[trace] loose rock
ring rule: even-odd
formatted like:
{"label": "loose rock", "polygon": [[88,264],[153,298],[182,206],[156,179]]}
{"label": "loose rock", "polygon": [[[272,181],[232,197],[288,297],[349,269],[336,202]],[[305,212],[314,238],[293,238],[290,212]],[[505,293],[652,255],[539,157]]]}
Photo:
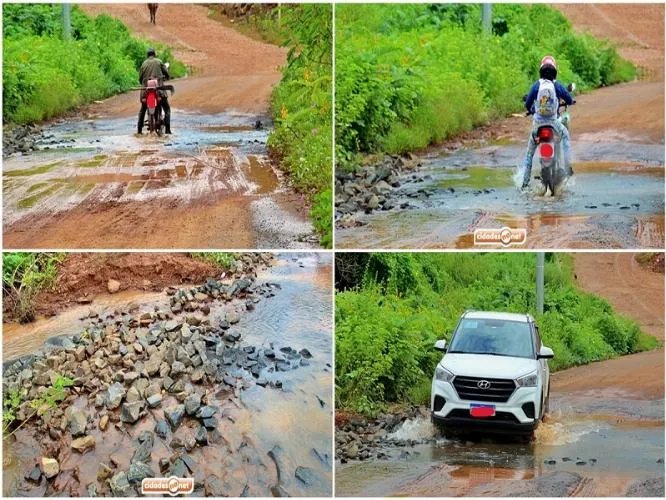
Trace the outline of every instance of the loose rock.
{"label": "loose rock", "polygon": [[52,478],[58,474],[60,470],[58,461],[56,459],[47,457],[42,457],[41,462],[41,470],[45,477],[48,479]]}
{"label": "loose rock", "polygon": [[174,431],[180,424],[185,414],[185,406],[182,404],[170,407],[164,410],[164,415]]}
{"label": "loose rock", "polygon": [[95,447],[95,438],[92,436],[86,436],[84,437],[78,438],[72,441],[71,446],[72,448],[80,453],[83,453],[88,450]]}

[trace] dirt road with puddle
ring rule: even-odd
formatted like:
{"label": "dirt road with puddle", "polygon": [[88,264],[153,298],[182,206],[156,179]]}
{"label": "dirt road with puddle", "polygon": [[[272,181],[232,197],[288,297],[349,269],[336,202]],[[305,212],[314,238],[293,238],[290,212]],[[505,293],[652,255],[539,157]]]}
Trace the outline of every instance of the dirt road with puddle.
{"label": "dirt road with puddle", "polygon": [[[9,333],[3,339],[5,385],[24,380],[11,368],[19,358],[25,366],[19,373],[31,366],[36,379],[41,375],[40,359],[52,367],[53,358],[80,354],[91,349],[88,336],[108,354],[101,357],[110,364],[117,363],[115,351],[125,352],[115,341],[115,328],[120,328],[121,344],[128,352],[119,373],[150,371],[151,359],[166,347],[166,364],[171,363],[170,375],[155,374],[129,382],[122,408],[111,410],[112,392],[91,390],[97,382],[86,378],[56,410],[41,418],[35,417],[4,443],[3,485],[5,495],[52,496],[58,494],[136,496],[140,476],[152,470],[159,477],[175,473],[195,478],[195,493],[217,496],[269,496],[279,493],[295,496],[329,496],[332,489],[332,385],[331,259],[324,255],[292,254],[280,256],[271,268],[259,272],[256,281],[244,292],[239,291],[244,279],[207,280],[202,286],[173,289],[168,293],[128,291],[95,297],[90,305],[78,306],[28,325],[3,325]],[[147,396],[159,375],[159,386],[176,383],[161,392],[161,404],[144,408],[135,424],[127,421],[138,388]],[[74,450],[75,409],[80,409],[87,418],[83,422],[85,437],[93,437],[93,447],[81,453]],[[48,480],[33,469],[43,456],[57,458],[61,472]],[[198,413],[190,413],[174,425],[168,413],[183,402],[201,407]],[[198,346],[185,373],[178,376],[175,368],[192,345]],[[96,354],[79,365],[101,366]],[[188,324],[178,336],[169,323]],[[169,344],[178,345],[176,359],[169,359]],[[199,418],[208,431],[207,444],[201,440],[202,427]],[[185,297],[182,312],[173,312],[181,297]],[[218,367],[216,377],[209,372],[209,362]],[[201,401],[192,401],[188,395],[202,394]],[[69,361],[59,364],[58,370],[68,370]],[[203,411],[214,414],[212,421],[206,419]],[[100,325],[108,334],[99,339]],[[103,367],[96,375],[105,380]],[[105,414],[110,421],[100,428]],[[195,327],[192,315],[202,321]]]}
{"label": "dirt road with puddle", "polygon": [[[665,9],[661,5],[641,6],[649,11],[632,18],[637,6],[562,6],[562,8],[579,30],[588,29],[585,19],[606,20],[597,24],[595,34],[610,38],[617,43],[621,54],[639,66],[642,78],[634,82],[600,89],[577,97],[577,105],[570,108],[572,119],[572,150],[575,174],[559,197],[542,197],[536,188],[528,194],[519,193],[521,174],[518,167],[524,156],[531,120],[523,117],[512,117],[476,131],[470,140],[444,148],[433,148],[420,155],[421,168],[414,172],[405,172],[397,179],[400,186],[393,194],[390,210],[354,214],[361,227],[336,227],[336,245],[349,248],[465,248],[473,247],[473,231],[480,228],[527,228],[527,248],[662,248],[664,241],[664,33],[662,23]],[[643,24],[639,20],[654,20]]]}
{"label": "dirt road with puddle", "polygon": [[[383,438],[379,448],[385,456],[383,460],[351,461],[336,466],[336,493],[341,496],[622,496],[664,496],[664,350],[656,350],[574,368],[553,374],[549,418],[538,429],[534,440],[527,445],[490,438],[474,442],[443,439],[429,421],[426,410],[396,426]],[[618,311],[638,321],[644,330],[664,341],[664,274],[642,269],[630,254],[576,254],[576,274],[580,286],[609,300]]]}
{"label": "dirt road with puddle", "polygon": [[173,81],[177,93],[171,97],[173,136],[135,136],[138,107],[138,90],[80,108],[73,115],[44,125],[35,152],[13,154],[3,160],[5,248],[311,248],[318,245],[302,196],[290,189],[278,167],[269,158],[266,141],[270,132],[269,101],[273,86],[280,81],[280,66],[286,62],[286,50],[253,40],[209,18],[205,6],[168,4],[160,6],[157,25],[150,25],[144,4],[84,5],[82,9],[92,15],[104,13],[120,18],[135,35],[171,45],[174,55],[192,69],[193,76]]}

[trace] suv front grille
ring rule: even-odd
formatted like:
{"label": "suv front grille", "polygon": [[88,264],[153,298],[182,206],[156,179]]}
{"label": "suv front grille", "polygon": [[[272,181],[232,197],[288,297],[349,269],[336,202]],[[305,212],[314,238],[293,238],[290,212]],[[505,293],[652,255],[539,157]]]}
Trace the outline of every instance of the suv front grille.
{"label": "suv front grille", "polygon": [[[507,402],[515,390],[515,384],[513,380],[501,379],[455,376],[453,384],[460,398],[467,400],[502,403]],[[482,381],[490,382],[490,387],[483,389],[477,385]]]}

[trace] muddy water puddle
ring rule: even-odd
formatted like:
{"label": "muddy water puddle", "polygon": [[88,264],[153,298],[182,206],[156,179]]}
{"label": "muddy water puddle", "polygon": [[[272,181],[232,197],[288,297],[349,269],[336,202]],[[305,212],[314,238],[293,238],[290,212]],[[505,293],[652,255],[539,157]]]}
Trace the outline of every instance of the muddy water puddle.
{"label": "muddy water puddle", "polygon": [[255,127],[257,116],[228,113],[217,115],[201,115],[172,110],[174,134],[169,136],[135,135],[135,118],[99,119],[58,123],[46,127],[37,152],[26,155],[15,155],[4,159],[3,177],[5,181],[4,200],[5,224],[11,224],[29,215],[42,212],[52,214],[67,210],[83,203],[148,201],[157,198],[191,202],[207,197],[268,195],[281,190],[282,186],[278,173],[268,159],[266,146],[269,130]]}
{"label": "muddy water puddle", "polygon": [[[528,229],[527,246],[532,247],[620,248],[635,247],[660,247],[664,240],[664,145],[574,143],[575,173],[558,196],[543,196],[540,190],[540,181],[533,178],[530,192],[522,194],[518,191],[521,175],[515,166],[523,153],[519,146],[502,146],[462,151],[440,156],[434,154],[423,159],[422,169],[401,176],[395,204],[404,208],[355,215],[362,228],[336,229],[336,239],[342,247],[371,248],[457,247],[464,248],[473,246],[473,231],[478,228],[500,228],[504,226]],[[538,175],[538,164],[534,165],[533,176]]]}
{"label": "muddy water puddle", "polygon": [[[241,334],[241,345],[254,346],[258,349],[290,347],[296,350],[308,349],[313,357],[297,369],[280,373],[269,371],[261,374],[269,381],[266,388],[253,383],[249,372],[238,374],[245,388],[232,391],[224,384],[206,387],[206,403],[217,410],[217,431],[211,432],[208,446],[198,446],[187,452],[195,465],[192,471],[187,464],[185,474],[195,478],[198,494],[271,496],[271,489],[278,483],[292,496],[329,496],[332,490],[332,360],[331,281],[332,263],[329,255],[290,254],[280,256],[279,264],[259,274],[257,284],[269,283],[276,295],[258,301],[229,331]],[[152,431],[162,416],[162,409],[177,403],[172,395],[165,394],[160,407],[147,411],[147,415],[133,425],[115,426],[112,422],[104,432],[96,424],[90,424],[88,433],[96,439],[96,447],[83,455],[70,450],[68,432],[58,452],[58,443],[39,439],[40,430],[28,424],[16,434],[16,438],[4,441],[4,494],[9,495],[53,495],[61,492],[88,495],[88,483],[96,483],[99,463],[116,464],[112,472],[127,471],[141,432]],[[5,360],[32,353],[55,335],[69,335],[80,331],[87,320],[81,320],[92,308],[98,315],[115,309],[124,310],[130,304],[141,305],[135,315],[160,309],[169,303],[169,297],[161,293],[126,293],[111,296],[109,302],[100,297],[91,304],[74,308],[54,318],[39,320],[36,333],[26,324],[8,329],[4,343]],[[168,444],[175,436],[186,442],[193,439],[200,425],[196,420],[187,418],[166,440],[155,435],[150,464],[159,476],[159,459],[173,458],[174,448]],[[61,473],[47,485],[44,479],[38,487],[22,478],[44,454],[59,458]],[[238,310],[238,304],[212,302],[208,317],[213,325],[228,317],[230,311]],[[296,477],[295,470],[308,470],[309,485]],[[73,404],[89,410],[87,398],[77,398]],[[109,488],[98,482],[99,493],[109,495]],[[279,459],[274,461],[269,455],[272,450]],[[270,383],[279,380],[279,384],[272,388]]]}
{"label": "muddy water puddle", "polygon": [[443,439],[428,420],[406,421],[391,437],[423,443],[384,450],[391,459],[338,465],[336,469],[336,494],[351,496],[507,496],[534,494],[535,488],[547,496],[565,496],[575,489],[582,494],[593,496],[621,496],[633,481],[653,477],[664,477],[664,464],[657,461],[664,456],[663,400],[661,419],[613,421],[613,416],[577,415],[569,408],[555,410],[549,420],[538,428],[534,440],[529,443],[517,443],[508,438],[478,438],[473,441]]}

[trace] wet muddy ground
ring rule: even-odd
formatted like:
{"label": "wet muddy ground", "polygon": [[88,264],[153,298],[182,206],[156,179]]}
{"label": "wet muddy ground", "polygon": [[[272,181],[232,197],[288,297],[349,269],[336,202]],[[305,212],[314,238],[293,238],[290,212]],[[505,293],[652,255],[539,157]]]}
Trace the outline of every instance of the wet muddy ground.
{"label": "wet muddy ground", "polygon": [[364,462],[354,461],[336,466],[336,494],[342,496],[624,496],[630,489],[646,496],[663,496],[664,466],[664,400],[644,401],[620,397],[616,394],[605,394],[603,398],[561,395],[551,397],[551,417],[538,428],[534,440],[528,444],[513,441],[505,437],[476,437],[458,440],[445,440],[425,416],[406,420],[383,439],[385,444],[379,447],[385,458]]}
{"label": "wet muddy ground", "polygon": [[173,136],[135,135],[135,118],[107,118],[99,116],[79,121],[62,121],[45,127],[35,152],[13,155],[5,159],[3,169],[5,247],[116,248],[188,247],[263,248],[305,248],[316,246],[317,241],[300,198],[288,188],[282,174],[268,158],[267,145],[270,124],[264,116],[232,112],[210,115],[188,112],[175,108],[172,112]]}
{"label": "wet muddy ground", "polygon": [[[136,423],[131,423],[136,389],[149,393],[155,378],[124,374],[127,396],[121,408],[108,409],[112,394],[104,390],[88,392],[98,384],[95,379],[76,385],[59,409],[48,412],[49,425],[36,416],[4,443],[3,485],[5,495],[126,495],[136,496],[137,479],[151,471],[160,477],[172,474],[194,477],[196,495],[233,496],[270,496],[276,494],[298,496],[327,496],[332,491],[332,412],[331,261],[326,255],[290,254],[281,257],[274,267],[260,273],[245,296],[239,292],[245,281],[231,279],[218,300],[210,282],[190,302],[183,301],[185,312],[173,312],[182,292],[156,293],[123,292],[30,325],[14,326],[3,339],[6,386],[16,380],[6,375],[12,359],[32,360],[29,355],[48,346],[46,362],[53,366],[48,356],[85,355],[78,342],[86,343],[86,334],[80,335],[85,326],[95,340],[95,325],[111,321],[130,325],[128,332],[121,327],[120,337],[130,353],[120,370],[142,372],[139,362],[148,371],[156,352],[150,338],[165,328],[170,344],[177,344],[177,359],[194,344],[200,357],[204,339],[208,360],[199,366],[196,353],[192,358],[193,366],[180,375],[178,361],[170,361],[168,342],[165,359],[171,364],[170,375],[163,376],[164,362],[160,367],[160,381],[176,383],[158,392],[163,399],[155,408],[144,407]],[[168,414],[194,393],[201,395],[200,409],[174,426]],[[72,449],[75,426],[82,426],[73,407],[83,412],[83,435],[94,438],[94,447],[82,453]],[[92,355],[90,364],[97,366],[99,357],[113,364],[118,347],[112,328],[101,342],[113,357]],[[57,458],[60,472],[48,481],[36,466],[43,456]],[[189,325],[188,339],[170,328],[184,321]],[[41,376],[37,365],[29,375],[22,368],[20,377]],[[218,366],[217,376],[208,371],[210,362]],[[105,415],[110,418],[103,431],[100,425]],[[208,445],[202,443],[202,433],[207,434]],[[138,339],[131,345],[127,334]],[[230,357],[241,365],[228,364]],[[232,293],[233,300],[220,299]],[[202,321],[195,327],[193,316]],[[103,369],[97,376],[104,380]],[[144,359],[141,353],[153,353]]]}
{"label": "wet muddy ground", "polygon": [[[524,153],[524,145],[516,143],[490,145],[479,148],[467,148],[448,153],[435,151],[420,159],[423,166],[416,171],[404,172],[398,179],[400,187],[392,193],[391,209],[354,215],[362,227],[336,228],[336,242],[343,248],[465,248],[473,246],[473,233],[476,228],[527,228],[527,247],[612,248],[656,248],[664,245],[664,144],[628,144],[624,142],[599,142],[589,137],[573,143],[575,176],[568,182],[562,194],[555,197],[540,195],[538,180],[532,179],[532,191],[524,195],[519,192],[520,175],[516,166]],[[538,175],[538,162],[534,163],[533,176]]]}

